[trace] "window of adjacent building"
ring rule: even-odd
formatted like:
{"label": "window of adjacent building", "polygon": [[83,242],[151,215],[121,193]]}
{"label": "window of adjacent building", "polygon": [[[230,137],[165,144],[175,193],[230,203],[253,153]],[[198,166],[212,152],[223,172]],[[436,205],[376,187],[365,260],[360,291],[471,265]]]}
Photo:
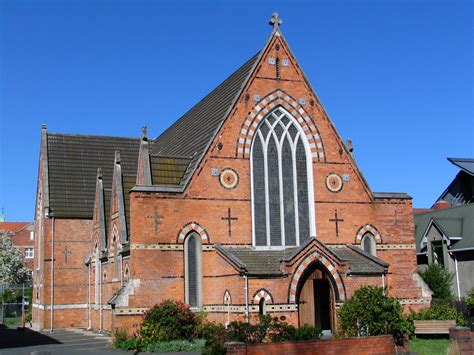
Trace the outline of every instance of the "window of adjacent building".
{"label": "window of adjacent building", "polygon": [[363,250],[368,253],[375,256],[376,254],[376,246],[375,239],[372,233],[366,233],[363,237],[361,241],[361,245]]}
{"label": "window of adjacent building", "polygon": [[443,242],[441,241],[434,241],[431,246],[432,254],[432,261],[444,267],[445,263],[444,264],[444,259]]}
{"label": "window of adjacent building", "polygon": [[25,248],[25,258],[27,259],[34,258],[34,248]]}
{"label": "window of adjacent building", "polygon": [[200,236],[193,232],[186,238],[184,247],[185,251],[185,302],[194,308],[201,308],[202,306],[202,254],[202,244]]}
{"label": "window of adjacent building", "polygon": [[312,170],[310,149],[304,132],[296,120],[289,114],[281,108],[277,108],[264,118],[254,135],[251,156],[252,177],[254,246],[292,246],[304,244],[310,237],[313,232],[312,209],[311,205],[312,197]]}
{"label": "window of adjacent building", "polygon": [[34,231],[30,231],[30,240],[34,240]]}

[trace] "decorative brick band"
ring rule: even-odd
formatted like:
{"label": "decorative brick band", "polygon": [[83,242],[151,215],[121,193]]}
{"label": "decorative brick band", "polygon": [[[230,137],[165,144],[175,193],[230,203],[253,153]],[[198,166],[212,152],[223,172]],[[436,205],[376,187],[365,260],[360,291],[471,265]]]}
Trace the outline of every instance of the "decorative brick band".
{"label": "decorative brick band", "polygon": [[369,232],[374,236],[376,244],[377,243],[382,243],[382,238],[377,228],[371,224],[366,224],[359,229],[356,235],[356,243],[359,244],[366,233]]}
{"label": "decorative brick band", "polygon": [[321,137],[317,128],[313,121],[301,105],[291,96],[281,90],[276,90],[269,94],[260,101],[250,111],[242,125],[236,148],[236,157],[249,158],[254,133],[265,116],[274,109],[278,107],[282,107],[297,120],[304,132],[311,148],[312,158],[322,162],[325,158],[323,143]]}
{"label": "decorative brick band", "polygon": [[305,270],[312,264],[316,261],[319,261],[327,270],[331,275],[336,286],[337,287],[335,296],[336,302],[346,300],[345,288],[341,278],[334,265],[334,264],[316,251],[315,251],[301,262],[300,263],[293,274],[292,279],[290,284],[289,295],[289,303],[296,303],[296,294],[299,281]]}
{"label": "decorative brick band", "polygon": [[180,232],[178,234],[177,239],[177,243],[184,243],[184,241],[186,237],[189,233],[193,231],[197,233],[201,238],[203,242],[207,242],[208,244],[210,243],[210,239],[205,229],[200,225],[196,222],[189,222],[181,228]]}
{"label": "decorative brick band", "polygon": [[267,289],[261,288],[255,292],[252,299],[252,303],[256,303],[258,304],[262,298],[264,298],[266,303],[270,303],[268,302],[274,303],[274,301],[273,297]]}

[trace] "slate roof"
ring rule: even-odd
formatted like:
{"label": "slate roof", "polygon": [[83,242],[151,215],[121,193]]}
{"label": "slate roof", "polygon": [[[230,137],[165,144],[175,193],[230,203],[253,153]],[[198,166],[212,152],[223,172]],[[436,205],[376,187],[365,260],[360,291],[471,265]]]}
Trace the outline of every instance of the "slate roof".
{"label": "slate roof", "polygon": [[[288,248],[285,250],[257,250],[249,248],[241,248],[216,246],[216,250],[225,258],[243,273],[252,276],[260,277],[283,276],[281,265],[282,261],[298,252],[302,248]],[[350,245],[338,248],[328,247],[329,251],[333,253],[338,258],[349,263],[349,273],[353,274],[368,275],[373,274],[378,275],[384,273],[386,269],[389,265],[383,261],[366,253],[360,249]]]}
{"label": "slate roof", "polygon": [[378,274],[382,274],[388,268],[389,264],[382,260],[372,255],[367,253],[358,247],[351,245],[346,245],[346,247],[339,248],[329,247],[329,249],[341,259],[349,263],[349,274],[365,275]]}
{"label": "slate roof", "polygon": [[189,174],[188,168],[192,159],[188,158],[169,157],[150,155],[150,166],[152,177],[152,184],[157,185],[183,185],[186,178]]}
{"label": "slate roof", "polygon": [[450,251],[455,251],[459,249],[474,248],[474,204],[464,204],[445,209],[437,210],[433,210],[429,212],[418,214],[414,216],[416,236],[416,249],[418,253],[421,251],[421,242],[424,235],[432,220],[444,235],[448,238],[462,238],[459,240],[455,239],[451,240]]}
{"label": "slate roof", "polygon": [[185,185],[198,165],[217,132],[227,116],[253,69],[259,56],[257,53],[215,89],[194,106],[158,137],[151,151],[152,155],[191,159],[188,173],[181,184]]}
{"label": "slate roof", "polygon": [[448,158],[449,161],[453,164],[457,166],[472,176],[474,176],[474,159],[464,158]]}
{"label": "slate roof", "polygon": [[115,155],[115,150],[120,150],[123,174],[136,175],[140,140],[133,138],[60,134],[47,133],[47,141],[49,205],[56,217],[65,218],[78,218],[91,219],[93,215],[96,183],[97,167],[102,169],[104,189],[111,189]]}
{"label": "slate roof", "polygon": [[398,199],[411,199],[413,198],[409,195],[405,193],[391,192],[373,192],[373,194],[374,198],[385,199],[391,199],[389,198]]}
{"label": "slate roof", "polygon": [[126,221],[127,229],[127,234],[130,235],[130,191],[135,185],[136,179],[136,175],[122,175],[122,179],[124,198],[124,204]]}

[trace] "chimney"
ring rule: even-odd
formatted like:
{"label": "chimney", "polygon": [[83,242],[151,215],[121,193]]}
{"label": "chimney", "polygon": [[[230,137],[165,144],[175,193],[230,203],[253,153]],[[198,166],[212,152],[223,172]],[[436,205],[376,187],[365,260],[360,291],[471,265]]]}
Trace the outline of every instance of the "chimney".
{"label": "chimney", "polygon": [[444,200],[438,200],[433,207],[434,210],[438,210],[450,208],[450,203]]}

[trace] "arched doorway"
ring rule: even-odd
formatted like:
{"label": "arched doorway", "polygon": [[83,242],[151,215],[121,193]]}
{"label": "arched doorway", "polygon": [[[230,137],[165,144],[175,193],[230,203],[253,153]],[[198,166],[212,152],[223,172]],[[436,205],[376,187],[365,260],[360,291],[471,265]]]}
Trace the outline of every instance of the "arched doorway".
{"label": "arched doorway", "polygon": [[331,334],[334,329],[334,305],[335,301],[334,286],[334,280],[331,275],[320,262],[315,262],[307,268],[300,279],[298,284],[296,300],[298,304],[299,320],[299,326],[306,324],[319,327],[325,334]]}

